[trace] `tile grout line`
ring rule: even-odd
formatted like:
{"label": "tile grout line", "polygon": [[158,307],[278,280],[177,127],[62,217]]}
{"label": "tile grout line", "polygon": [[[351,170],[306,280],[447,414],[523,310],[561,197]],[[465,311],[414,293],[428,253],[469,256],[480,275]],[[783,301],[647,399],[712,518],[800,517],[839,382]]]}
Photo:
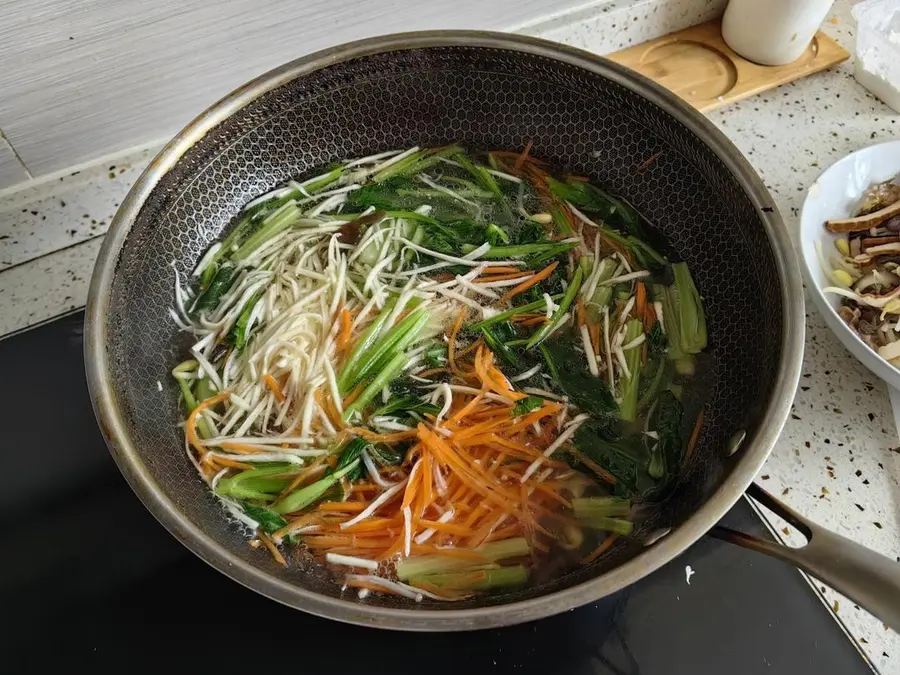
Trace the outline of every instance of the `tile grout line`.
{"label": "tile grout line", "polygon": [[8,148],[20,165],[30,180],[34,180],[34,176],[33,174],[16,149],[6,135],[5,135],[0,128],[0,141]]}
{"label": "tile grout line", "polygon": [[88,238],[77,241],[67,245],[17,263],[4,268],[0,269],[0,278],[4,273],[16,270],[22,267],[36,262],[48,257],[89,243],[105,237],[107,233],[104,232]]}

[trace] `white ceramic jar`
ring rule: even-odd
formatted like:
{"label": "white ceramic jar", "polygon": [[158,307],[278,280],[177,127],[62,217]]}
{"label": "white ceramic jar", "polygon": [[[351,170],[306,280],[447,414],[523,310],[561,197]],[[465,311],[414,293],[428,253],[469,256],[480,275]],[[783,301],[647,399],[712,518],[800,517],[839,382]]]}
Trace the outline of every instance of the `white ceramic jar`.
{"label": "white ceramic jar", "polygon": [[798,59],[806,49],[833,4],[833,0],[730,0],[722,21],[722,36],[729,47],[746,59],[765,65],[783,65]]}

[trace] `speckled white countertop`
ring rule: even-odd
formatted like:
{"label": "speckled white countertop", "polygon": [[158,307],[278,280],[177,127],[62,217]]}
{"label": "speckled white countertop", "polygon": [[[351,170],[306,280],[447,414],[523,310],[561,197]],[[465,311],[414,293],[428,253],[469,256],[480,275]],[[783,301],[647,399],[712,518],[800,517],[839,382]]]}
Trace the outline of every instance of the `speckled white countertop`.
{"label": "speckled white countertop", "polygon": [[[758,480],[763,486],[815,521],[900,561],[900,443],[887,387],[849,356],[808,302],[807,343],[802,379],[791,418]],[[74,174],[67,174],[0,197],[0,336],[45,320],[84,305],[92,266],[109,221],[134,180],[159,144]],[[807,188],[826,166],[858,148],[900,136],[900,116],[872,97],[853,78],[850,63],[715,112],[709,116],[747,156],[772,192],[789,229],[797,227],[798,213]],[[602,54],[706,20],[722,10],[723,0],[615,1],[600,11],[586,11],[577,17],[520,29]],[[816,584],[847,630],[881,673],[900,673],[900,637],[851,602]],[[853,27],[849,0],[838,0],[824,30],[853,52]],[[803,543],[799,536],[779,522],[774,529],[786,542]],[[703,570],[697,568],[693,584],[703,583]]]}

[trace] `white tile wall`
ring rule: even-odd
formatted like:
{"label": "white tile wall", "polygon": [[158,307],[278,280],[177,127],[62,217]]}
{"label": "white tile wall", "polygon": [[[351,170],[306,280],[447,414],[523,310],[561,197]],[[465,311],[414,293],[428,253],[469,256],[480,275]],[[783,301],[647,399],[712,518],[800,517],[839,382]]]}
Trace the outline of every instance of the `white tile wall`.
{"label": "white tile wall", "polygon": [[[438,28],[512,29],[543,16],[590,4],[585,0],[396,0],[372,2],[368,0],[228,0],[159,0],[150,3],[131,0],[0,0],[0,127],[33,175],[43,175],[145,142],[171,135],[208,105],[255,75],[315,50],[349,40],[389,32]],[[0,189],[5,185],[0,169]]]}

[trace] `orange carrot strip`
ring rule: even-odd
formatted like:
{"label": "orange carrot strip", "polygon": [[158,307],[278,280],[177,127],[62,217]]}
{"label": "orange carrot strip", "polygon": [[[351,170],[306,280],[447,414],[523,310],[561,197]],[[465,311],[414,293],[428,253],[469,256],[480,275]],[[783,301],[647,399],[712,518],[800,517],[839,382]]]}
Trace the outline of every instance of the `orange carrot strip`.
{"label": "orange carrot strip", "polygon": [[419,518],[419,524],[423,527],[433,529],[440,532],[445,532],[462,536],[468,536],[472,534],[471,530],[461,525],[451,523],[447,523]]}
{"label": "orange carrot strip", "polygon": [[685,466],[692,456],[698,442],[704,419],[704,414],[702,410],[697,419],[691,434],[686,450],[683,462]]}
{"label": "orange carrot strip", "polygon": [[594,353],[599,353],[602,351],[600,333],[600,325],[589,320],[589,330],[592,344],[597,352]]}
{"label": "orange carrot strip", "polygon": [[366,384],[365,382],[361,382],[345,397],[342,403],[345,408],[351,404],[364,391]]}
{"label": "orange carrot strip", "polygon": [[518,322],[521,326],[525,327],[529,327],[546,323],[547,321],[546,317],[541,316],[539,317],[529,318]]}
{"label": "orange carrot strip", "polygon": [[283,566],[287,567],[287,562],[281,553],[269,537],[261,531],[258,531],[257,536],[263,543],[270,552],[275,560]]}
{"label": "orange carrot strip", "polygon": [[467,355],[476,349],[479,345],[483,344],[483,338],[479,337],[476,341],[461,350],[456,354],[457,358],[461,358]]}
{"label": "orange carrot strip", "polygon": [[362,427],[350,427],[347,431],[353,434],[361,437],[367,440],[388,443],[411,439],[416,437],[416,430],[405,431],[386,434],[381,434]]}
{"label": "orange carrot strip", "polygon": [[244,470],[250,470],[254,469],[254,465],[219,457],[213,457],[211,461],[222,466]]}
{"label": "orange carrot strip", "polygon": [[284,402],[286,397],[274,377],[270,374],[266,374],[263,379],[267,387],[272,391],[279,403]]}
{"label": "orange carrot strip", "polygon": [[520,171],[522,166],[525,162],[533,146],[533,140],[529,139],[524,149],[520,155],[516,159],[514,163],[513,167],[516,172]]}
{"label": "orange carrot strip", "polygon": [[300,472],[288,486],[280,493],[279,498],[282,498],[291,492],[300,485],[308,478],[312,476],[320,470],[324,470],[326,463],[324,458],[320,458],[308,466],[305,470]]}
{"label": "orange carrot strip", "polygon": [[266,451],[260,448],[233,441],[223,441],[218,444],[220,448],[243,454],[252,454]]}
{"label": "orange carrot strip", "polygon": [[579,328],[584,325],[586,321],[585,314],[585,308],[583,299],[583,295],[579,295],[577,300],[576,307],[576,324]]}
{"label": "orange carrot strip", "polygon": [[506,293],[499,301],[506,302],[512,298],[545,279],[555,270],[558,265],[558,261],[555,261],[545,268],[522,283],[516,286]]}
{"label": "orange carrot strip", "polygon": [[351,512],[359,512],[364,510],[369,505],[364,502],[323,502],[318,505],[317,510],[322,511]]}
{"label": "orange carrot strip", "polygon": [[532,277],[535,273],[530,270],[518,270],[520,271],[486,276],[482,275],[472,281],[476,283],[486,283],[490,282]]}
{"label": "orange carrot strip", "polygon": [[637,281],[635,288],[635,315],[642,318],[646,312],[647,298],[646,287],[643,282]]}
{"label": "orange carrot strip", "polygon": [[420,467],[409,479],[404,491],[404,496],[401,505],[401,510],[410,506],[417,491],[418,483],[421,479],[422,475],[422,471]]}
{"label": "orange carrot strip", "polygon": [[230,396],[230,391],[224,391],[199,403],[189,415],[185,426],[185,430],[189,443],[202,455],[206,452],[206,448],[201,444],[201,440],[198,435],[196,429],[198,418],[202,411],[215,405]]}
{"label": "orange carrot strip", "polygon": [[423,465],[419,471],[421,478],[420,477],[421,488],[418,507],[415,516],[420,518],[424,513],[426,508],[431,504],[433,497],[433,474],[431,454],[424,451],[420,460]]}
{"label": "orange carrot strip", "polygon": [[457,369],[455,361],[455,351],[457,334],[461,327],[464,319],[467,313],[467,309],[462,309],[452,327],[448,341],[448,360],[451,370],[455,370]]}
{"label": "orange carrot strip", "polygon": [[448,419],[446,423],[452,425],[456,424],[467,415],[470,413],[480,404],[484,397],[484,390],[482,392],[476,395],[473,399],[457,412]]}
{"label": "orange carrot strip", "polygon": [[349,346],[351,338],[352,321],[350,312],[346,308],[342,309],[340,314],[341,326],[337,341],[337,346],[339,351],[344,351]]}
{"label": "orange carrot strip", "polygon": [[482,271],[482,275],[502,274],[509,273],[521,273],[520,268],[509,266],[495,266],[486,268]]}
{"label": "orange carrot strip", "polygon": [[398,520],[394,518],[374,518],[360,522],[340,531],[350,533],[376,532],[393,527],[399,527],[403,524]]}
{"label": "orange carrot strip", "polygon": [[585,565],[590,563],[597,559],[611,547],[617,539],[617,535],[611,534],[604,539],[594,550],[580,561],[581,563]]}

